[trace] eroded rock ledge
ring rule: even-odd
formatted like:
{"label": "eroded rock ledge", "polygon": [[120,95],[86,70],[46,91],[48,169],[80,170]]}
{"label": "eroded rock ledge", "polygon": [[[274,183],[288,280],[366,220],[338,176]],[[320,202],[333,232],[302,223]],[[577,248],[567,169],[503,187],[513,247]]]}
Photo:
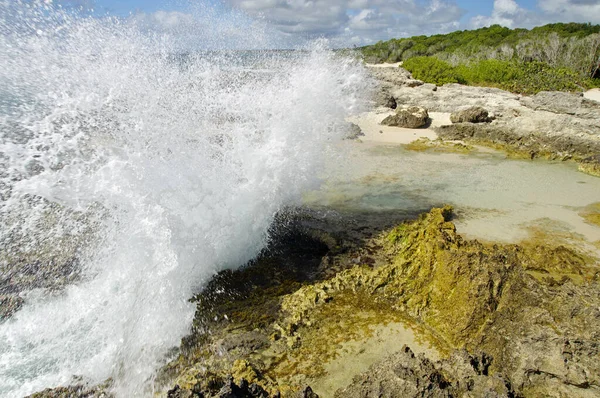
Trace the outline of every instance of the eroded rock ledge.
{"label": "eroded rock ledge", "polygon": [[600,309],[599,262],[565,247],[485,244],[463,239],[453,226],[451,207],[433,209],[418,219],[381,232],[367,231],[359,241],[348,241],[324,230],[307,229],[291,238],[291,248],[272,251],[241,270],[221,273],[196,299],[199,305],[193,334],[184,340],[180,356],[163,369],[158,381],[178,397],[219,396],[226,385],[251,386],[265,396],[274,396],[399,397],[423,396],[434,397],[520,396],[583,397],[600,395]]}
{"label": "eroded rock ledge", "polygon": [[465,123],[459,120],[452,124],[437,127],[436,131],[441,138],[447,140],[462,140],[468,143],[488,146],[506,151],[512,156],[531,158],[539,157],[552,159],[575,160],[580,162],[580,170],[593,175],[600,175],[600,102],[584,98],[581,93],[552,92],[543,92],[530,96],[518,95],[495,88],[465,86],[458,84],[449,84],[439,87],[428,84],[412,84],[413,80],[410,74],[401,68],[372,68],[372,75],[379,83],[379,89],[374,100],[377,106],[400,107],[420,106],[431,112],[454,113],[473,107],[481,107],[494,116],[490,118],[491,123]]}

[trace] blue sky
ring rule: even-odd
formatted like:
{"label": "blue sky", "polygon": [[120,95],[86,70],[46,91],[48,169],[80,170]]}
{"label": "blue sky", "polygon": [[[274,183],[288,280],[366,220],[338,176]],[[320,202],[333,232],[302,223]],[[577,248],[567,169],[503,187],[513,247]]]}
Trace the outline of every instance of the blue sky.
{"label": "blue sky", "polygon": [[175,29],[180,23],[190,25],[190,21],[199,15],[198,9],[210,8],[216,14],[227,14],[236,13],[244,16],[244,25],[259,20],[274,31],[296,42],[317,37],[327,37],[338,45],[366,44],[393,37],[403,37],[413,35],[443,33],[460,29],[469,29],[496,24],[511,27],[531,27],[552,22],[583,22],[600,23],[600,0],[489,0],[485,1],[467,0],[53,0],[63,4],[83,4],[94,7],[97,14],[110,14],[122,17],[143,18],[144,22],[159,29]]}

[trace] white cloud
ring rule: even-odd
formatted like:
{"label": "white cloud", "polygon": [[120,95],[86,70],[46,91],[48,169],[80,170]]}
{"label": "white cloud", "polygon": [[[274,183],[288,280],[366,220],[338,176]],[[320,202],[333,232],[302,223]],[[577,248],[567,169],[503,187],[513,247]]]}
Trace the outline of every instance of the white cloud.
{"label": "white cloud", "polygon": [[[226,18],[218,11],[208,8],[194,11],[190,14],[174,11],[160,11],[150,14],[135,14],[132,18],[143,27],[164,32],[192,36],[191,41],[199,42],[197,32],[202,32],[202,43],[210,42],[216,48],[233,32],[239,31],[234,40],[237,47],[266,48],[287,47],[303,43],[307,38],[328,37],[332,46],[344,46],[370,44],[380,40],[416,35],[446,33],[460,29],[477,28],[494,24],[510,27],[531,27],[552,22],[585,22],[600,23],[600,0],[539,0],[536,9],[527,9],[520,4],[520,0],[495,0],[490,15],[479,15],[465,22],[460,21],[467,11],[457,5],[457,0],[221,0],[231,6],[230,15]],[[91,1],[87,0],[54,0],[59,1]],[[261,38],[252,32],[261,31]],[[251,23],[257,24],[251,29]]]}
{"label": "white cloud", "polygon": [[457,6],[455,0],[224,0],[235,8],[243,10],[251,16],[263,18],[282,32],[306,38],[321,36],[332,38],[334,44],[342,45],[355,44],[365,44],[378,40],[393,37],[452,30],[459,26],[458,22],[466,11]]}
{"label": "white cloud", "polygon": [[595,23],[600,23],[600,0],[540,0],[538,2],[538,6],[546,15],[548,20],[555,21],[590,22]]}
{"label": "white cloud", "polygon": [[515,0],[494,0],[494,7],[490,16],[479,15],[471,19],[470,23],[470,27],[475,28],[497,24],[513,28],[518,27],[530,28],[536,26],[554,22],[583,22],[600,23],[600,0],[538,0],[536,9],[532,10],[521,7]]}
{"label": "white cloud", "polygon": [[472,27],[477,28],[497,24],[511,28],[522,23],[530,17],[528,11],[521,8],[515,0],[495,0],[492,12],[490,16],[477,16],[471,19],[471,23]]}

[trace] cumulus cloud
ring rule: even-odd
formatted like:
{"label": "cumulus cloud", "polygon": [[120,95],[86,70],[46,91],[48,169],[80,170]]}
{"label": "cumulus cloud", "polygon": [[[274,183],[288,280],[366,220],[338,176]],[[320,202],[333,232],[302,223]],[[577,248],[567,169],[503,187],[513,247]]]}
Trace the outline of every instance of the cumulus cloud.
{"label": "cumulus cloud", "polygon": [[480,15],[471,19],[470,26],[475,28],[497,24],[509,27],[524,27],[528,28],[539,25],[555,22],[583,22],[600,23],[600,0],[538,0],[536,8],[532,10],[522,7],[514,0],[495,0],[493,9],[491,15],[487,16]]}
{"label": "cumulus cloud", "polygon": [[[497,24],[509,27],[531,27],[552,22],[585,22],[600,23],[600,0],[539,0],[534,10],[523,7],[520,0],[494,0],[491,12],[487,15],[478,15],[466,21],[462,19],[467,11],[459,6],[460,0],[220,0],[225,4],[230,15],[223,19],[223,8],[217,8],[213,16],[209,8],[189,13],[174,11],[159,11],[150,14],[139,13],[132,16],[134,21],[144,28],[193,37],[193,42],[198,43],[196,32],[202,32],[203,42],[220,43],[229,36],[236,36],[237,47],[244,46],[269,48],[294,46],[312,38],[323,37],[329,38],[333,46],[343,46],[371,44],[379,40],[416,35],[445,33],[461,29],[477,28]],[[82,3],[92,0],[54,0],[54,1]],[[257,31],[262,32],[260,38],[255,37]]]}
{"label": "cumulus cloud", "polygon": [[520,26],[527,23],[530,18],[532,17],[528,11],[520,7],[515,0],[495,0],[492,12],[490,16],[477,16],[471,19],[471,26],[475,28],[497,24],[508,27]]}
{"label": "cumulus cloud", "polygon": [[600,1],[596,0],[546,0],[538,2],[539,7],[546,15],[548,20],[555,21],[561,20],[566,21],[600,23]]}
{"label": "cumulus cloud", "polygon": [[263,18],[283,33],[302,36],[306,38],[327,36],[340,45],[352,43],[363,44],[390,37],[452,30],[459,26],[458,21],[466,11],[460,8],[454,0],[283,0],[225,0],[230,6],[243,10],[251,16]]}

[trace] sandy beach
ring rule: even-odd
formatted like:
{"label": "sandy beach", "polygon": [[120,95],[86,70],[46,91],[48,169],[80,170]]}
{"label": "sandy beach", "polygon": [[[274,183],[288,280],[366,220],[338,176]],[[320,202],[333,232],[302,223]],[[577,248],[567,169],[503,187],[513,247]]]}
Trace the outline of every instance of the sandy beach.
{"label": "sandy beach", "polygon": [[376,110],[364,113],[349,119],[353,123],[357,124],[365,135],[360,140],[378,142],[402,144],[407,144],[421,138],[427,138],[431,140],[438,138],[433,128],[438,126],[451,124],[450,117],[450,113],[434,112],[429,112],[431,122],[427,127],[415,129],[397,127],[381,125],[381,121],[388,116],[396,113],[388,108],[380,108]]}
{"label": "sandy beach", "polygon": [[396,68],[402,65],[403,63],[401,60],[400,62],[394,63],[390,63],[372,64],[368,63],[364,64],[368,67],[377,68],[387,68],[389,67]]}
{"label": "sandy beach", "polygon": [[584,96],[585,98],[600,102],[600,90],[599,88],[595,88],[595,89],[588,90],[588,91],[584,93]]}

